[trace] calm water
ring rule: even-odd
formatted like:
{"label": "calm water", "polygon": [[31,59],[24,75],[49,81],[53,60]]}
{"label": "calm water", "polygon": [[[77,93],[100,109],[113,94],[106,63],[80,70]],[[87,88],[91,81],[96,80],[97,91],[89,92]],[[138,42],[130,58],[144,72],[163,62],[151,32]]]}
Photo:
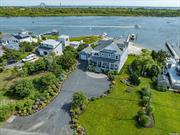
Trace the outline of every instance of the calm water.
{"label": "calm water", "polygon": [[[176,44],[178,40],[178,35],[180,32],[180,17],[161,18],[159,17],[94,17],[88,16],[86,17],[11,17],[13,18],[0,17],[0,31],[8,33],[14,33],[19,32],[22,30],[26,30],[34,32],[36,34],[38,34],[56,29],[60,31],[61,34],[67,34],[71,36],[89,35],[96,34],[101,34],[104,32],[108,33],[109,36],[116,37],[123,35],[127,35],[129,33],[134,33],[138,35],[138,39],[136,42],[142,46],[153,49],[157,49],[164,48],[165,41],[171,41]],[[143,28],[137,29],[133,26],[137,24]],[[180,39],[180,34],[179,37]]]}

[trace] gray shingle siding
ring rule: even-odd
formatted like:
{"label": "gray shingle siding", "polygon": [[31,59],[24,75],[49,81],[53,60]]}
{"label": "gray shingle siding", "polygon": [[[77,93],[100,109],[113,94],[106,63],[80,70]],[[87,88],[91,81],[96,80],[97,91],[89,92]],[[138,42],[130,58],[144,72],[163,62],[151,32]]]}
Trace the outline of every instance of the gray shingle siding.
{"label": "gray shingle siding", "polygon": [[80,56],[82,54],[84,55],[85,53],[88,57],[88,61],[89,65],[94,65],[97,71],[106,70],[115,70],[120,71],[124,64],[127,59],[128,55],[128,50],[127,52],[128,44],[125,40],[121,38],[122,39],[117,39],[103,40],[99,41],[98,46],[93,49],[89,47],[86,48],[80,52]]}

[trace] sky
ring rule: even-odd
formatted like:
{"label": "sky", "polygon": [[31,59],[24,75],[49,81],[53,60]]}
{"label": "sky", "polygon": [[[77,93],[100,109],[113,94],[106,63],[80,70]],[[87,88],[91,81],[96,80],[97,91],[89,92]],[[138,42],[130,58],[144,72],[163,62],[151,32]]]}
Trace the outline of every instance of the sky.
{"label": "sky", "polygon": [[61,5],[67,6],[67,5],[71,6],[75,5],[76,6],[138,6],[155,7],[180,7],[180,0],[0,0],[0,6],[33,6],[38,5],[43,2],[48,5],[59,5],[61,1]]}

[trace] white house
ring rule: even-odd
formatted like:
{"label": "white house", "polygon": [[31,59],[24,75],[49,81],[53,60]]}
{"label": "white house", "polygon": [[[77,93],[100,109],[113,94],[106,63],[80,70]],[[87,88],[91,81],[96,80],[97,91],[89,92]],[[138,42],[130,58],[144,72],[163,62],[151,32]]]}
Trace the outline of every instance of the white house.
{"label": "white house", "polygon": [[37,39],[33,38],[29,33],[30,32],[25,31],[20,33],[19,33],[13,36],[18,40],[20,41],[18,42],[29,42],[29,43],[33,42],[37,42]]}
{"label": "white house", "polygon": [[19,40],[14,37],[13,35],[9,34],[2,34],[0,38],[0,45],[6,47],[6,48],[11,49],[19,50]]}
{"label": "white house", "polygon": [[169,78],[170,83],[172,88],[175,89],[180,90],[180,60],[178,61],[172,59],[171,61],[167,61],[170,63],[167,63],[166,67]]}
{"label": "white house", "polygon": [[68,35],[60,35],[59,40],[63,45],[65,47],[70,45],[70,40]]}
{"label": "white house", "polygon": [[79,41],[74,41],[70,42],[70,46],[74,47],[76,50],[79,46],[79,45],[83,43],[83,40]]}
{"label": "white house", "polygon": [[50,39],[46,40],[40,43],[42,44],[38,47],[38,51],[40,55],[45,56],[43,55],[48,55],[53,52],[57,55],[62,55],[63,54],[62,43],[61,42],[56,40],[55,40]]}

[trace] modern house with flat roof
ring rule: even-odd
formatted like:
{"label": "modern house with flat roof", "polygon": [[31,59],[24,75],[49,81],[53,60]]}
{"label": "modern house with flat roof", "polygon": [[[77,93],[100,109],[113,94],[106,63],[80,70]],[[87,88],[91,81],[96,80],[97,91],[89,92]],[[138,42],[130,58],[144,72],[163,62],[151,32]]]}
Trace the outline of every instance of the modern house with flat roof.
{"label": "modern house with flat roof", "polygon": [[19,42],[29,42],[29,43],[33,42],[37,42],[37,39],[32,37],[29,33],[30,32],[24,31],[22,32],[21,32],[17,34],[14,35],[15,38],[19,40]]}
{"label": "modern house with flat roof", "polygon": [[5,47],[6,48],[10,49],[19,50],[19,40],[12,35],[10,34],[2,34],[0,37],[0,45]]}
{"label": "modern house with flat roof", "polygon": [[56,55],[62,55],[63,53],[62,43],[61,42],[56,40],[49,39],[47,40],[46,40],[40,43],[42,44],[38,47],[38,51],[41,56],[49,55],[50,54],[54,52]]}
{"label": "modern house with flat roof", "polygon": [[88,62],[88,65],[93,66],[95,67],[95,71],[97,72],[108,71],[117,71],[119,72],[122,68],[127,59],[128,55],[128,47],[129,43],[124,39],[123,38],[119,38],[117,39],[113,39],[103,40],[99,41],[98,45],[94,49],[90,46],[81,51],[79,55],[80,60],[84,60]]}
{"label": "modern house with flat roof", "polygon": [[64,47],[71,45],[70,44],[70,40],[68,35],[60,35],[59,38],[60,43],[61,42]]}

